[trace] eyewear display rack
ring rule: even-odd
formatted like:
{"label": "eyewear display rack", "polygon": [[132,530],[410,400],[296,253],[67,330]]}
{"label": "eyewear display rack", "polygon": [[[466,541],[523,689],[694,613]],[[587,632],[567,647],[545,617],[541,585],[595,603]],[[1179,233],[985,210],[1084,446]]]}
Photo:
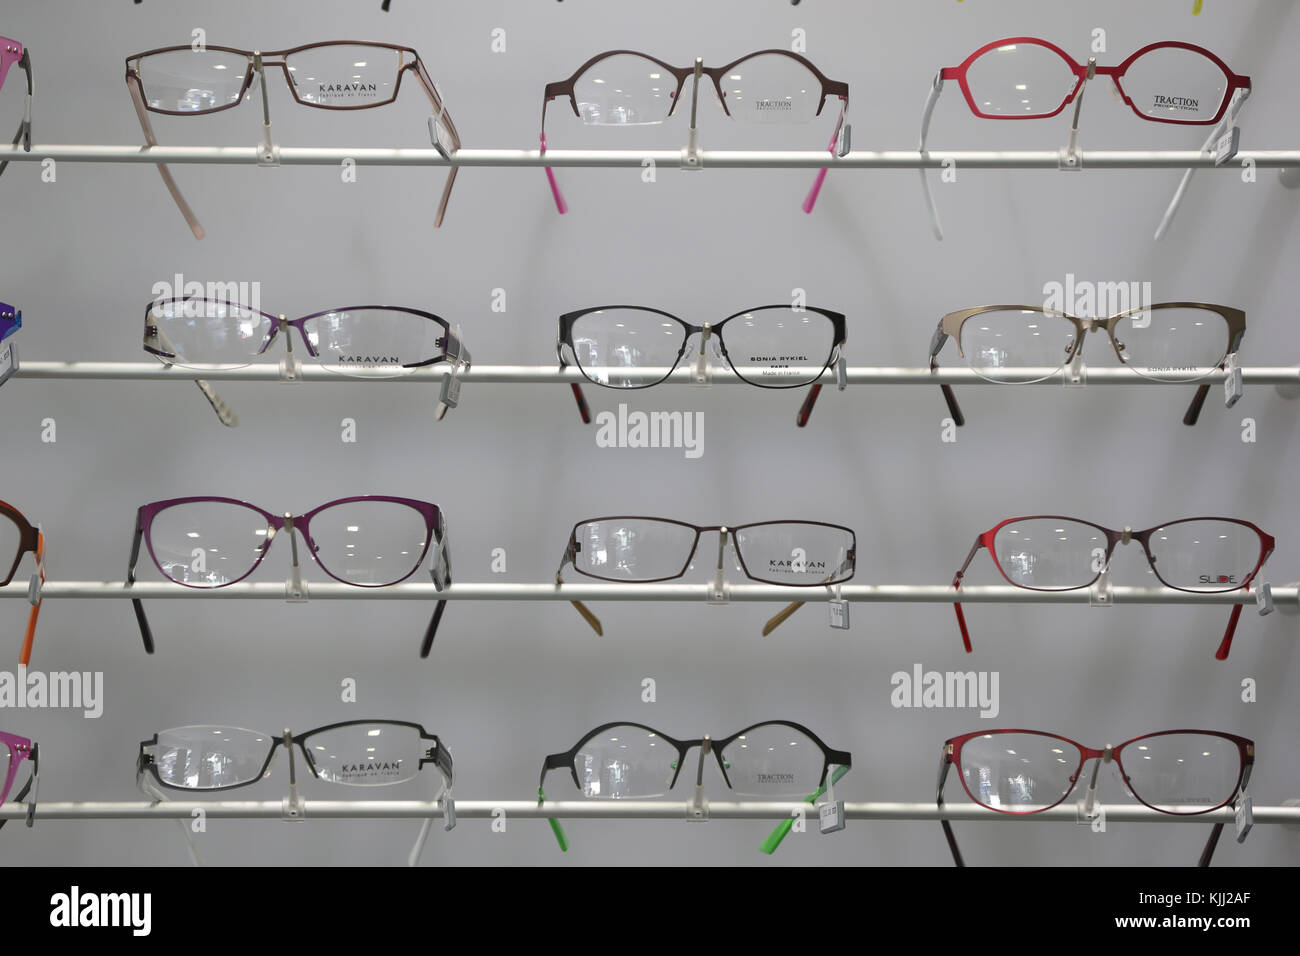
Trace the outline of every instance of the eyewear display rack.
{"label": "eyewear display rack", "polygon": [[[164,801],[120,802],[40,802],[35,809],[35,821],[100,819],[105,820],[152,819],[189,820],[197,809],[214,818],[241,819],[382,819],[443,818],[443,809],[430,801],[343,801],[301,800],[294,815],[290,801]],[[619,801],[606,804],[575,801],[459,801],[454,802],[456,819],[492,819],[504,811],[507,817],[543,820],[549,818],[578,819],[669,820],[743,819],[784,821],[803,811],[814,817],[816,808],[807,802]],[[995,821],[1087,824],[1076,802],[1028,815],[993,814],[976,804],[937,806],[931,803],[845,802],[845,817],[852,820],[931,821]],[[1103,806],[1107,822],[1210,824],[1234,822],[1234,809],[1225,808],[1198,815],[1176,815],[1161,813],[1138,804],[1093,804]],[[1253,823],[1300,827],[1300,806],[1256,806],[1252,809]],[[26,818],[26,806],[15,804],[0,808],[0,820],[18,820]]]}
{"label": "eyewear display rack", "polygon": [[[440,590],[433,584],[405,583],[364,590],[338,582],[304,582],[311,599],[329,600],[504,601],[585,601],[713,603],[742,602],[750,603],[802,601],[814,605],[838,587],[785,587],[777,585],[724,583],[720,594],[715,581],[689,584],[484,583],[452,583]],[[1300,584],[1273,586],[1261,582],[1256,590],[1195,593],[1156,587],[1115,586],[1064,591],[1031,591],[1006,585],[964,586],[958,591],[949,585],[839,585],[835,598],[859,603],[964,604],[1122,604],[1218,606],[1260,604],[1260,613],[1267,614],[1274,608],[1300,610]],[[46,581],[40,595],[47,599],[236,600],[248,599],[306,601],[308,594],[287,596],[285,582],[238,583],[210,589],[185,588],[166,581],[125,584],[120,581],[61,582]],[[29,599],[29,585],[23,582],[0,588],[0,598]]]}
{"label": "eyewear display rack", "polygon": [[[286,381],[368,383],[438,383],[447,372],[443,364],[388,378],[351,376],[301,362],[290,378],[275,362],[234,369],[192,369],[146,362],[22,361],[13,378],[147,381],[196,381],[265,382]],[[1004,385],[982,377],[970,368],[945,367],[932,371],[924,367],[847,367],[844,381],[849,385]],[[582,384],[590,382],[576,366],[560,370],[554,363],[548,366],[478,365],[455,373],[462,383],[505,384]],[[1175,373],[1152,372],[1141,375],[1121,366],[1086,367],[1079,377],[1089,385],[1152,385],[1189,386],[1224,383],[1226,373],[1219,369],[1191,382]],[[1300,397],[1300,366],[1240,367],[1243,385],[1276,385],[1284,398]],[[715,367],[709,373],[712,385],[748,384],[729,369]],[[676,368],[662,384],[698,385],[693,368]],[[1060,371],[1042,380],[1023,384],[1060,386],[1075,384],[1069,366],[1063,375]],[[822,373],[820,384],[833,385],[837,377],[833,368]],[[637,376],[636,369],[619,370],[619,377],[632,382]],[[1003,367],[999,371],[1012,377],[1021,370]],[[624,390],[609,388],[610,395]]]}
{"label": "eyewear display rack", "polygon": [[1241,165],[1280,169],[1283,185],[1300,189],[1300,150],[1242,150],[1225,164],[1211,152],[1199,150],[1075,150],[1072,161],[1059,150],[881,150],[853,150],[839,156],[824,150],[667,149],[621,150],[564,149],[531,150],[462,148],[445,154],[436,148],[316,147],[276,147],[271,157],[263,146],[33,145],[29,153],[18,146],[0,148],[0,161],[40,162],[48,158],[63,162],[277,166],[290,165],[340,165],[347,159],[359,166],[640,168],[650,159],[660,168],[678,167],[689,170],[765,168],[810,169],[939,169],[954,165],[963,169],[1031,169],[1083,171],[1109,169],[1240,169]]}

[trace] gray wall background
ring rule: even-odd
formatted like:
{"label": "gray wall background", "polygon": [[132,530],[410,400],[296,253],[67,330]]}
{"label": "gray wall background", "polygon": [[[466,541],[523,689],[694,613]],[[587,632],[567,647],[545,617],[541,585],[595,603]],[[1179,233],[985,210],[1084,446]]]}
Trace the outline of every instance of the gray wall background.
{"label": "gray wall background", "polygon": [[[1051,279],[1151,280],[1156,298],[1215,301],[1247,309],[1246,364],[1295,363],[1299,198],[1266,170],[1250,185],[1233,172],[1200,173],[1169,238],[1151,240],[1177,172],[966,172],[936,189],[949,238],[932,240],[914,172],[832,172],[813,217],[798,210],[810,177],[805,171],[661,171],[651,186],[634,170],[561,170],[572,213],[557,217],[540,170],[463,170],[443,230],[430,228],[444,171],[363,167],[351,185],[333,168],[175,168],[209,238],[193,240],[152,168],[62,163],[50,185],[35,164],[13,165],[1,181],[0,294],[25,311],[19,351],[29,360],[140,360],[140,316],[154,282],[172,277],[261,282],[263,307],[295,315],[363,299],[419,306],[460,322],[478,363],[550,363],[558,312],[610,301],[641,301],[702,322],[806,288],[811,302],[847,312],[853,365],[920,365],[937,316],[986,301],[1034,301]],[[937,389],[864,387],[824,394],[810,428],[794,428],[798,396],[752,389],[663,387],[631,398],[632,408],[705,412],[706,452],[598,449],[563,386],[466,386],[461,408],[435,425],[431,390],[404,385],[225,385],[244,424],[224,430],[190,384],[13,381],[0,392],[0,495],[45,526],[52,580],[121,579],[137,505],[182,494],[226,494],[297,513],[342,494],[389,493],[430,498],[449,512],[458,580],[548,581],[571,523],[593,513],[653,512],[705,524],[800,515],[850,524],[860,535],[859,583],[946,584],[976,534],[1011,514],[1066,512],[1118,527],[1213,512],[1251,519],[1279,538],[1265,577],[1278,585],[1300,578],[1294,485],[1298,406],[1259,386],[1227,412],[1216,388],[1196,429],[1179,424],[1192,388],[972,388],[960,393],[970,421],[955,445],[938,440],[945,409]],[[1051,729],[1095,746],[1178,725],[1227,730],[1256,738],[1255,801],[1271,805],[1299,795],[1296,616],[1244,614],[1231,660],[1213,660],[1227,608],[970,606],[976,653],[963,654],[950,606],[855,605],[851,632],[830,631],[821,608],[806,609],[763,640],[768,605],[599,604],[603,639],[564,604],[452,604],[431,659],[416,659],[426,609],[408,602],[358,601],[305,604],[201,599],[151,604],[158,654],[145,657],[126,601],[48,601],[32,666],[105,672],[107,705],[99,721],[60,710],[3,714],[4,728],[41,741],[44,800],[132,800],[135,743],[161,728],[212,721],[275,730],[372,715],[419,720],[451,745],[461,800],[529,799],[542,758],[607,719],[637,719],[676,735],[725,734],[758,719],[794,718],[856,757],[839,793],[848,800],[930,800],[941,741],[985,724]],[[388,16],[372,0],[147,2],[8,2],[0,29],[31,47],[37,67],[36,133],[39,143],[140,143],[122,75],[125,56],[207,31],[208,43],[271,48],[333,38],[396,40],[420,49],[469,146],[532,148],[543,87],[601,50],[629,46],[678,62],[724,62],[807,30],[809,58],[850,85],[857,147],[911,148],[933,71],[1004,35],[1042,35],[1084,59],[1094,26],[1108,30],[1107,64],[1156,39],[1202,43],[1255,82],[1243,123],[1243,148],[1295,148],[1300,122],[1292,97],[1300,18],[1293,3],[1210,0],[1194,19],[1191,0],[1073,4],[1002,0],[684,2],[396,0]],[[773,860],[757,853],[766,823],[572,822],[567,857],[542,823],[468,821],[431,839],[426,864],[948,864],[938,825],[855,822],[838,836],[794,835]],[[1191,865],[1203,827],[1111,824],[1109,832],[995,819],[956,826],[972,863]],[[212,863],[399,863],[417,829],[413,822],[212,822],[200,845]],[[53,822],[6,829],[0,860],[10,864],[184,864],[184,845],[170,824]],[[352,116],[301,109],[272,84],[276,137],[283,145],[424,145],[425,102],[412,88],[392,107]],[[890,707],[891,673],[924,668],[1000,671],[1001,715]],[[1055,148],[1065,142],[1068,119],[1002,125],[975,120],[953,89],[935,111],[932,148]],[[1086,99],[1081,145],[1091,148],[1195,148],[1204,133],[1140,122],[1099,83]],[[259,107],[254,102],[216,117],[157,121],[164,144],[255,144]],[[658,129],[586,131],[557,112],[552,146],[673,147],[685,142],[684,120]],[[1260,825],[1245,845],[1221,844],[1221,864],[1295,865],[1300,833]],[[701,145],[784,145],[737,127],[704,103]],[[12,669],[26,605],[13,599],[0,606]],[[1140,553],[1123,549],[1112,567],[1117,585],[1146,579]],[[275,800],[288,782],[285,765],[242,797]],[[15,74],[0,97],[5,125],[22,109]],[[257,581],[285,575],[289,549],[269,557]],[[620,396],[591,388],[593,409],[616,408]],[[1132,799],[1107,771],[1102,800]],[[339,701],[344,677],[359,681],[359,704]],[[356,418],[360,440],[340,442],[342,418]],[[658,703],[640,703],[644,677],[658,681]],[[495,547],[507,549],[507,574],[489,572]],[[983,556],[969,583],[997,583]],[[43,418],[57,420],[57,444],[40,442]],[[1257,420],[1258,443],[1239,440],[1245,416]],[[492,28],[506,29],[507,53],[490,52]],[[1245,677],[1258,680],[1259,702],[1240,701]],[[507,289],[508,312],[490,311],[492,289]],[[1087,350],[1095,364],[1112,363],[1096,338]],[[307,796],[340,797],[309,780]]]}

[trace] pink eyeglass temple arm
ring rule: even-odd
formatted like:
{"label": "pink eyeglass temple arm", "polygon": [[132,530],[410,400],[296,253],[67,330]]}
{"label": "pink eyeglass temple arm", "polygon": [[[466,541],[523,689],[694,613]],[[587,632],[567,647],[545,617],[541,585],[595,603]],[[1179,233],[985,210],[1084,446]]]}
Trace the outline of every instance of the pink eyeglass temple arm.
{"label": "pink eyeglass temple arm", "polygon": [[[826,167],[819,171],[816,177],[814,183],[802,204],[802,211],[807,214],[812,213],[828,171]],[[841,112],[828,146],[828,151],[834,155],[842,128],[847,107],[847,100],[841,96],[842,105]]]}

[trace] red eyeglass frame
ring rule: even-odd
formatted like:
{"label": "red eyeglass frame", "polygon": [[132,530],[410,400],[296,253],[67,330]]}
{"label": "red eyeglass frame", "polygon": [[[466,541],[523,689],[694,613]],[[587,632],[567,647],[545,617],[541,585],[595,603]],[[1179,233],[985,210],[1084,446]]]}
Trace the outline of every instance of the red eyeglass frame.
{"label": "red eyeglass frame", "polygon": [[[1238,590],[1247,590],[1275,548],[1275,539],[1250,521],[1222,516],[1201,516],[1178,519],[1140,531],[1108,529],[1093,522],[1062,515],[1031,515],[1005,519],[978,536],[960,569],[954,575],[952,587],[959,592],[967,568],[980,549],[985,549],[999,572],[1011,586],[1027,590],[1057,592],[1080,590],[1090,587],[1105,573],[1103,569],[1086,583],[1070,587],[1052,588],[1035,588],[1013,581],[997,559],[994,543],[997,533],[1006,525],[1027,520],[1061,520],[1089,526],[1105,534],[1108,541],[1104,565],[1108,567],[1116,546],[1127,539],[1139,541],[1152,571],[1163,586],[1186,593],[1225,593]],[[1259,558],[1251,571],[1244,576],[1240,585],[1215,591],[1195,590],[1171,585],[1161,576],[1149,547],[1149,535],[1159,529],[1193,521],[1222,521],[1250,528],[1259,536],[1261,548]],[[1222,641],[1215,655],[1217,660],[1227,660],[1243,605],[1234,604]],[[961,602],[956,601],[954,607],[966,653],[972,652],[972,645]]]}
{"label": "red eyeglass frame", "polygon": [[[1074,101],[1088,77],[1088,66],[1077,62],[1061,48],[1050,42],[1037,37],[1011,37],[992,42],[977,50],[958,66],[943,68],[940,73],[941,80],[956,80],[973,114],[983,119],[1006,120],[1042,119],[1058,115]],[[1110,76],[1123,100],[1141,119],[1169,124],[1210,126],[1219,123],[1238,89],[1251,89],[1250,77],[1233,73],[1224,61],[1208,49],[1181,41],[1160,41],[1141,48],[1117,66],[1095,66],[1094,76]],[[967,76],[970,66],[982,56],[997,48],[1013,44],[1032,44],[1048,49],[1061,58],[1076,76],[1077,81],[1073,89],[1056,109],[1050,112],[1021,115],[990,114],[981,111],[970,89]],[[1218,109],[1212,118],[1203,120],[1184,120],[1150,116],[1140,111],[1124,89],[1122,79],[1132,63],[1144,55],[1156,49],[1183,49],[1202,55],[1214,63],[1223,73],[1228,83]]]}
{"label": "red eyeglass frame", "polygon": [[[1059,805],[1070,796],[1086,764],[1092,759],[1104,759],[1109,751],[1129,792],[1142,804],[1157,812],[1181,816],[1193,816],[1208,813],[1232,804],[1249,779],[1254,760],[1254,740],[1225,732],[1190,729],[1169,730],[1150,733],[1133,738],[1113,747],[1098,749],[1086,747],[1074,740],[1054,733],[1022,728],[1000,728],[995,730],[980,730],[949,739],[944,744],[944,756],[947,763],[956,767],[963,789],[972,802],[991,811],[1011,815],[1026,815],[1040,813]],[[1188,734],[1211,736],[1227,740],[1237,745],[1240,764],[1238,776],[1229,796],[1216,805],[1184,814],[1176,814],[1150,804],[1134,790],[1123,767],[1121,753],[1129,745],[1157,737]],[[961,764],[961,748],[969,740],[986,736],[992,734],[1022,734],[1055,739],[1072,745],[1081,753],[1081,759],[1069,779],[1071,786],[1057,801],[1048,806],[1030,810],[1015,810],[993,807],[981,801],[969,790]]]}

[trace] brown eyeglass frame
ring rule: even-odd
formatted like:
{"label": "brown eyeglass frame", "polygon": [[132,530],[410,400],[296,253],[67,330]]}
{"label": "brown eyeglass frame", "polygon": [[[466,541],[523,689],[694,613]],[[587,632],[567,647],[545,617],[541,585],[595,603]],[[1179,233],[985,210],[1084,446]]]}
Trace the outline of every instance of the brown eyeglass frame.
{"label": "brown eyeglass frame", "polygon": [[[966,357],[961,342],[961,330],[967,320],[983,313],[1002,310],[1035,312],[1069,321],[1075,326],[1076,334],[1061,367],[1066,367],[1083,351],[1085,333],[1104,329],[1121,364],[1129,365],[1120,342],[1115,339],[1115,328],[1120,320],[1136,314],[1174,308],[1192,308],[1206,310],[1220,315],[1228,327],[1227,347],[1216,367],[1222,370],[1229,356],[1238,352],[1246,329],[1246,319],[1244,310],[1219,305],[1196,302],[1165,302],[1129,310],[1109,317],[1092,319],[1078,317],[1058,310],[1028,305],[987,305],[949,313],[940,320],[930,344],[930,371],[936,371],[938,367],[937,357],[948,337],[952,337],[961,356]],[[1191,426],[1196,424],[1210,388],[1210,384],[1200,384],[1184,416],[1183,424]],[[943,384],[941,388],[951,416],[957,426],[965,425],[965,419],[951,386]]]}
{"label": "brown eyeglass frame", "polygon": [[[604,59],[619,55],[632,55],[651,61],[676,77],[677,85],[671,96],[672,104],[662,120],[671,118],[682,98],[681,94],[687,80],[696,74],[695,67],[676,67],[641,51],[619,49],[602,52],[590,58],[567,79],[546,84],[541,115],[540,149],[543,155],[547,148],[545,125],[547,105],[556,98],[567,98],[576,117],[583,118],[576,102],[576,83],[592,66]],[[806,58],[789,50],[767,49],[749,53],[720,67],[701,67],[699,71],[713,81],[715,93],[725,115],[732,117],[720,82],[724,75],[738,64],[762,55],[772,54],[786,57],[797,62],[812,73],[821,86],[821,95],[815,116],[820,118],[828,97],[837,97],[842,103],[841,113],[828,148],[833,154],[848,107],[849,89],[847,82],[831,80]],[[827,171],[824,167],[818,174],[802,206],[804,213],[812,213]],[[569,209],[552,171],[548,165],[546,173],[558,211],[562,214]]]}
{"label": "brown eyeglass frame", "polygon": [[[394,103],[399,95],[402,77],[408,70],[412,71],[430,101],[436,116],[445,126],[455,150],[462,148],[459,134],[418,52],[412,47],[373,41],[334,40],[307,44],[282,50],[254,51],[208,44],[202,49],[245,56],[248,62],[242,86],[234,102],[213,108],[193,111],[173,111],[148,106],[139,65],[144,58],[160,54],[193,51],[190,45],[162,47],[127,57],[125,79],[148,146],[155,147],[159,144],[148,116],[149,112],[173,116],[208,115],[241,106],[257,72],[255,58],[260,56],[263,74],[269,67],[280,67],[293,98],[298,104],[314,108],[337,111],[353,111],[380,107]],[[391,97],[382,101],[348,106],[329,105],[305,101],[299,97],[285,59],[295,53],[332,46],[356,46],[388,49],[402,54],[402,61],[409,53],[410,61],[400,63]],[[167,165],[159,162],[157,167],[169,191],[196,238],[204,239],[204,230],[181,193]],[[452,165],[435,216],[435,228],[441,226],[459,167]]]}
{"label": "brown eyeglass frame", "polygon": [[[0,580],[0,588],[11,583],[25,553],[31,552],[36,562],[37,573],[41,582],[45,581],[44,560],[45,545],[43,533],[29,522],[17,509],[4,501],[0,501],[0,520],[9,520],[18,528],[19,546],[11,566]],[[25,667],[29,664],[41,605],[43,598],[37,597],[31,609],[20,655],[20,664]]]}

